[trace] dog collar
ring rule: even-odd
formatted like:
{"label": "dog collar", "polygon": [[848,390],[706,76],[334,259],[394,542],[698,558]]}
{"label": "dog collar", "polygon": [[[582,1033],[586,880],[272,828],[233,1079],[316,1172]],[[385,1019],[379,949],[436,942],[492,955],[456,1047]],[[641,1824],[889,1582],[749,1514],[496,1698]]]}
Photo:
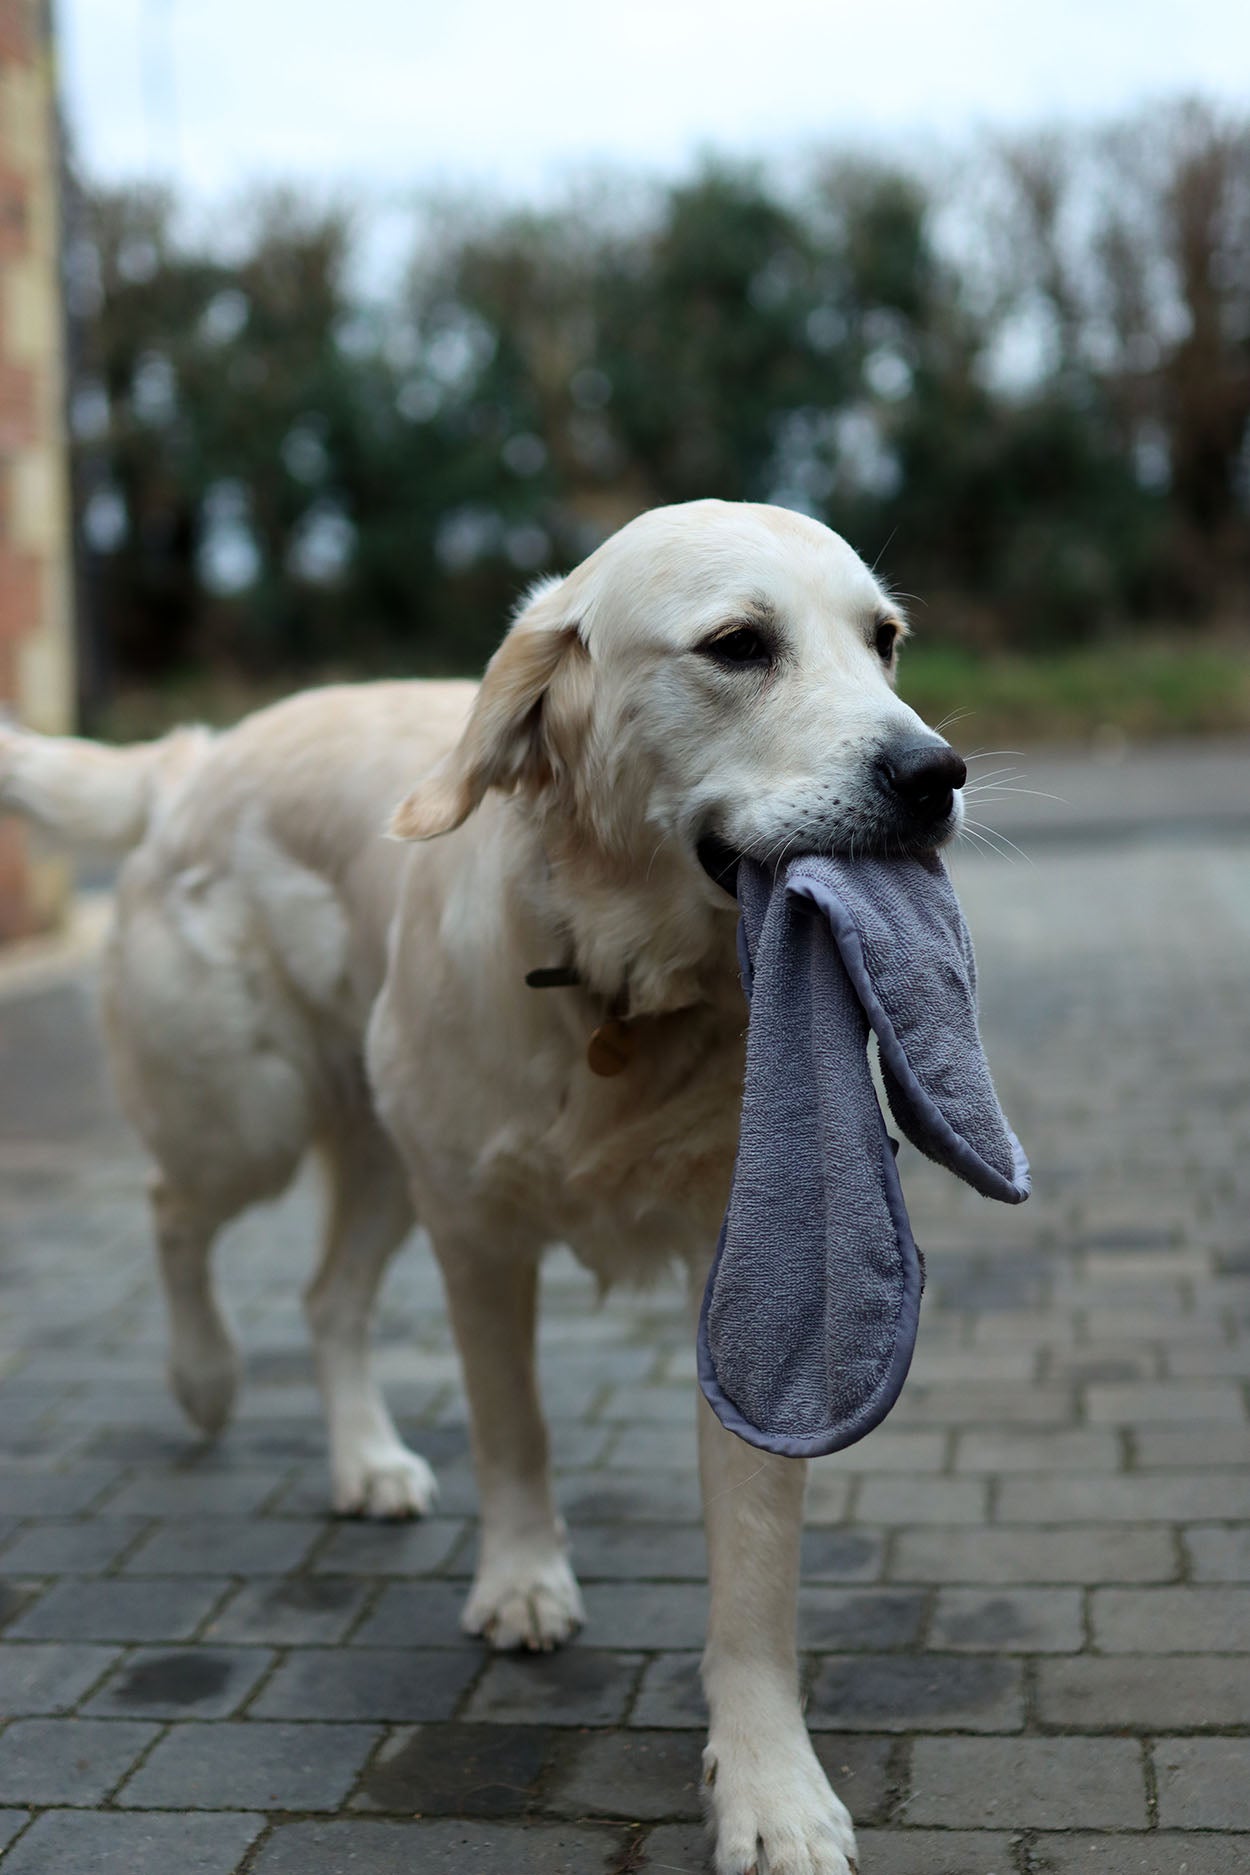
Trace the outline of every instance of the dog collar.
{"label": "dog collar", "polygon": [[[606,1018],[594,1028],[588,1040],[586,1058],[589,1069],[600,1078],[614,1078],[628,1067],[636,1050],[637,1034],[628,1017],[628,990],[612,1001]],[[525,973],[526,986],[536,989],[584,986],[584,979],[573,964],[540,967]]]}

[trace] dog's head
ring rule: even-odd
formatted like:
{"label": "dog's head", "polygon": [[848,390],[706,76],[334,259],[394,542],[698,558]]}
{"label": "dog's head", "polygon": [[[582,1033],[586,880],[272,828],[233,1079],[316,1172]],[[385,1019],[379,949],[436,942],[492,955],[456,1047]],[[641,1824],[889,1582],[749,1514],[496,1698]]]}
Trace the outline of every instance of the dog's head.
{"label": "dog's head", "polygon": [[769,506],[702,501],[646,513],[619,531],[567,577],[534,592],[489,666],[461,742],[397,809],[392,830],[402,838],[425,839],[459,826],[490,788],[521,791],[569,813],[596,845],[625,859],[674,850],[724,884],[741,853],[774,863],[790,852],[919,852],[943,845],[959,828],[963,762],[894,692],[896,653],[906,630],[899,609],[864,563],[838,535],[807,517]]}

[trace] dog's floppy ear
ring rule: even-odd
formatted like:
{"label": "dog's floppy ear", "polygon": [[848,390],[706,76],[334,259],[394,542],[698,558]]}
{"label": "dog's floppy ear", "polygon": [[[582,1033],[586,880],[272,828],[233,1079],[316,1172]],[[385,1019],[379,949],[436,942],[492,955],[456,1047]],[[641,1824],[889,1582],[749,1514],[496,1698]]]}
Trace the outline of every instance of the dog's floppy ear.
{"label": "dog's floppy ear", "polygon": [[490,787],[507,792],[520,785],[542,786],[564,765],[568,734],[560,734],[560,719],[570,713],[563,692],[575,689],[584,699],[585,685],[576,682],[567,666],[588,667],[589,655],[561,600],[561,585],[544,589],[522,612],[488,665],[466,727],[458,743],[396,808],[389,829],[393,838],[421,841],[455,830],[474,811]]}

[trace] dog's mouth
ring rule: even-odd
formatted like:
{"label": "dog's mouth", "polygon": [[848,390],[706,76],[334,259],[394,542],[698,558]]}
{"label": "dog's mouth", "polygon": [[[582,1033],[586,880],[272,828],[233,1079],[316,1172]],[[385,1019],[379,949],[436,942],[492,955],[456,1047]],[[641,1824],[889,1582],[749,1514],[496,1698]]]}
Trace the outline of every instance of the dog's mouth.
{"label": "dog's mouth", "polygon": [[[939,822],[922,828],[900,826],[895,822],[860,833],[856,846],[863,854],[882,858],[927,857],[941,850],[958,830],[958,819],[953,810]],[[728,895],[736,900],[738,867],[744,855],[743,850],[731,845],[716,833],[707,830],[697,841],[695,851],[700,865],[709,878]],[[805,851],[834,854],[845,851],[840,843],[814,841]]]}
{"label": "dog's mouth", "polygon": [[709,878],[732,898],[736,899],[736,880],[741,854],[716,834],[709,831],[703,834],[696,843],[696,855],[701,866]]}

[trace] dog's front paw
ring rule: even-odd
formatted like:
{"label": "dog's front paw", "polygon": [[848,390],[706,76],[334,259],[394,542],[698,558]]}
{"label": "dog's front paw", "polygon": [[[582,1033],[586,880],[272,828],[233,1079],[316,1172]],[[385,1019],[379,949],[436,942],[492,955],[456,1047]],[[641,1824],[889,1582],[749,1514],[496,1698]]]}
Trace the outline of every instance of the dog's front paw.
{"label": "dog's front paw", "polygon": [[337,1514],[393,1521],[424,1515],[437,1498],[437,1483],[433,1471],[424,1459],[397,1441],[386,1445],[364,1448],[347,1456],[336,1457],[332,1463],[332,1498]]}
{"label": "dog's front paw", "polygon": [[766,1737],[711,1739],[703,1755],[704,1790],[713,1837],[715,1875],[857,1875],[856,1848],[852,1819],[826,1779],[804,1729],[783,1744],[767,1742]]}
{"label": "dog's front paw", "polygon": [[467,1633],[483,1637],[496,1650],[550,1651],[569,1638],[584,1622],[584,1610],[578,1585],[563,1549],[537,1552],[520,1549],[483,1562],[465,1606],[461,1625]]}

